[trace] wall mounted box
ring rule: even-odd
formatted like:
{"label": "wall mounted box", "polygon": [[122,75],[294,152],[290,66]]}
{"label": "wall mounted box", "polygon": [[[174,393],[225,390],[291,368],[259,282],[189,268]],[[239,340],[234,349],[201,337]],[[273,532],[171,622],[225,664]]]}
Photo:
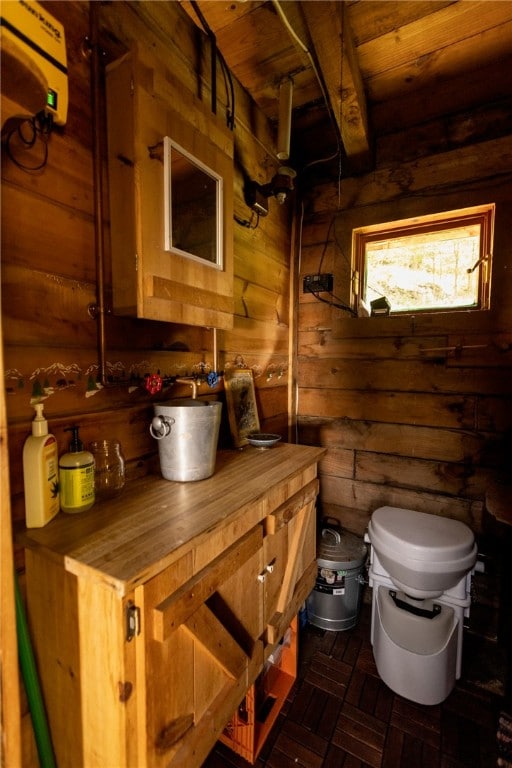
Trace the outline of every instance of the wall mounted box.
{"label": "wall mounted box", "polygon": [[65,27],[38,2],[17,0],[19,2],[3,2],[1,7],[2,93],[6,92],[13,100],[19,100],[19,90],[27,97],[27,85],[37,79],[45,83],[46,97],[42,109],[51,116],[56,124],[62,126],[66,124],[68,108],[68,78]]}
{"label": "wall mounted box", "polygon": [[[113,309],[116,314],[206,327],[233,328],[233,134],[202,102],[176,85],[162,63],[135,49],[106,68],[108,151],[113,294]],[[169,246],[165,209],[169,210],[169,179],[164,148],[165,137],[182,149],[185,157],[197,159],[203,168],[211,169],[221,180],[220,240],[215,234],[214,248],[222,240],[222,252],[217,259],[197,258],[184,255],[182,249],[165,250]],[[200,216],[195,215],[186,225],[201,228]]]}

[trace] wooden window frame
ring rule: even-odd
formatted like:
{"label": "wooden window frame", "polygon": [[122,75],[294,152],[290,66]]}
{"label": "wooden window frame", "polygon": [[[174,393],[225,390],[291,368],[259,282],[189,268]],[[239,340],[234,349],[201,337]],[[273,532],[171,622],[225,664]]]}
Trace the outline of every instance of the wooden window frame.
{"label": "wooden window frame", "polygon": [[480,245],[479,258],[475,266],[478,271],[478,303],[473,306],[450,307],[392,311],[392,315],[457,312],[462,311],[480,311],[490,309],[490,296],[495,204],[488,204],[450,211],[360,227],[353,230],[352,244],[353,260],[353,278],[352,295],[354,308],[358,310],[363,306],[366,289],[366,244],[388,238],[433,232],[456,227],[470,226],[476,224],[480,225]]}

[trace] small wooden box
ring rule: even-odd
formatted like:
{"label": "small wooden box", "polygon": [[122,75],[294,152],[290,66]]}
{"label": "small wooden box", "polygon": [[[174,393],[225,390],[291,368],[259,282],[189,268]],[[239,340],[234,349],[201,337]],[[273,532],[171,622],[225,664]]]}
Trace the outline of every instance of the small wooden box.
{"label": "small wooden box", "polygon": [[220,741],[253,765],[254,764],[278,716],[295,681],[297,673],[297,617],[295,617],[286,633],[255,682],[249,689],[246,695],[221,735]]}

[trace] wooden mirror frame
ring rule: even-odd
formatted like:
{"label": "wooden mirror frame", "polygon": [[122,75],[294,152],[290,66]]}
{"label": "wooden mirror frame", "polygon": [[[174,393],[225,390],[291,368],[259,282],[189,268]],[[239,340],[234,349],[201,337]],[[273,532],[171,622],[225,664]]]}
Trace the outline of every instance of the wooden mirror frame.
{"label": "wooden mirror frame", "polygon": [[[166,251],[197,260],[214,268],[223,269],[223,180],[221,176],[167,135],[163,140],[164,150],[164,246]],[[177,222],[178,204],[183,215]],[[198,235],[190,235],[190,230]]]}

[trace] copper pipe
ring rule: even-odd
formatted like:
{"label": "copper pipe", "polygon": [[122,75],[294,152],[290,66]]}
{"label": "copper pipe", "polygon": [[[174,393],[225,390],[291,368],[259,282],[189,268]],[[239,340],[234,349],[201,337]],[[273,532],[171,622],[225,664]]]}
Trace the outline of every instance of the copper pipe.
{"label": "copper pipe", "polygon": [[107,382],[105,355],[105,310],[104,245],[103,223],[104,193],[103,187],[101,143],[102,130],[100,93],[101,83],[100,56],[98,40],[98,16],[100,4],[92,2],[90,6],[90,43],[91,65],[91,98],[93,141],[93,195],[95,234],[94,242],[95,250],[97,289],[96,293],[97,299],[96,315],[97,321],[98,357],[98,368],[100,383],[105,386]]}
{"label": "copper pipe", "polygon": [[192,399],[196,400],[197,396],[197,388],[198,384],[197,384],[196,380],[190,377],[184,377],[180,378],[176,378],[173,384],[185,384],[192,387]]}
{"label": "copper pipe", "polygon": [[218,372],[218,361],[217,338],[217,330],[218,329],[214,328],[212,329],[213,333],[213,370],[214,372]]}

